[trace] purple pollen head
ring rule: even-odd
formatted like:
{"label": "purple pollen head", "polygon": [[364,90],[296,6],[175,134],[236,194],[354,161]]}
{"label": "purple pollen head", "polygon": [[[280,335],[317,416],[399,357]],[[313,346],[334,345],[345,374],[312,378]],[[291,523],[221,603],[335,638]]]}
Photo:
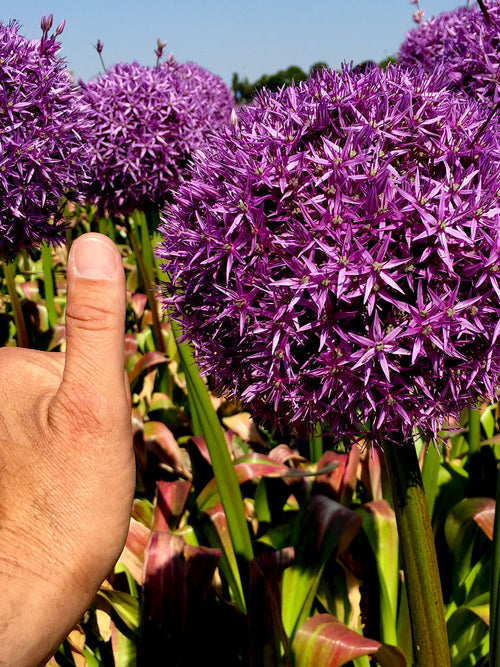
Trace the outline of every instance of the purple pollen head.
{"label": "purple pollen head", "polygon": [[162,286],[164,304],[193,342],[201,370],[212,378],[216,389],[239,398],[259,414],[298,429],[312,430],[319,422],[339,437],[367,431],[375,438],[409,438],[417,426],[429,437],[435,436],[445,420],[483,396],[494,397],[500,369],[500,206],[500,129],[494,120],[475,141],[485,118],[476,102],[448,93],[441,78],[391,65],[385,72],[373,66],[362,73],[345,68],[339,73],[322,70],[307,81],[272,94],[263,91],[252,106],[239,109],[237,121],[219,134],[209,152],[196,154],[190,179],[180,186],[174,202],[166,207],[161,228],[163,240],[157,251],[172,281]]}
{"label": "purple pollen head", "polygon": [[[85,138],[89,126],[84,105],[72,81],[71,75],[64,61],[57,56],[59,45],[54,36],[28,41],[18,33],[18,25],[14,22],[7,25],[0,23],[0,258],[10,258],[23,248],[37,246],[44,240],[50,243],[64,240],[64,228],[61,204],[64,197],[74,199],[86,179],[89,154]],[[51,15],[41,21],[48,31],[52,23]]]}
{"label": "purple pollen head", "polygon": [[228,105],[229,90],[219,78],[219,89],[214,84],[215,76],[198,67],[195,74],[186,75],[189,67],[177,63],[172,57],[158,67],[144,67],[136,63],[116,65],[99,77],[86,83],[80,82],[84,98],[91,107],[90,117],[94,127],[92,140],[93,154],[91,161],[92,181],[88,195],[93,204],[113,214],[120,213],[127,214],[136,209],[146,210],[150,207],[162,206],[174,188],[185,178],[192,151],[207,142],[209,134],[221,124],[229,125],[232,105]]}

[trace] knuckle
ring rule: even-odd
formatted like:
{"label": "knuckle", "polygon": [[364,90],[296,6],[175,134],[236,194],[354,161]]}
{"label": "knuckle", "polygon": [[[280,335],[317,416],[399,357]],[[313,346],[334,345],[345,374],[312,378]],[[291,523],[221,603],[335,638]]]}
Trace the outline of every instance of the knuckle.
{"label": "knuckle", "polygon": [[65,315],[67,323],[76,325],[78,329],[89,330],[108,330],[114,328],[115,318],[115,312],[108,306],[87,300],[84,302],[80,302],[76,304],[68,304]]}

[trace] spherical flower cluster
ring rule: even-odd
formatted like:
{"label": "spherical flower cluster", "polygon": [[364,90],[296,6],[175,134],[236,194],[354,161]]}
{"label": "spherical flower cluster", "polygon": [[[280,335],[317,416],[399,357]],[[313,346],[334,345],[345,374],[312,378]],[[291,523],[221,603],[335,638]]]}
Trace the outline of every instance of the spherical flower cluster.
{"label": "spherical flower cluster", "polygon": [[497,103],[500,98],[498,79],[500,72],[500,53],[498,48],[500,37],[500,3],[496,0],[484,0],[484,13],[477,6],[461,7],[431,18],[409,32],[399,50],[398,63],[407,66],[419,66],[430,72],[437,66],[442,66],[446,72],[446,84],[453,90],[462,90],[471,96],[491,106]]}
{"label": "spherical flower cluster", "polygon": [[[218,101],[215,97],[205,109],[206,97],[197,98],[195,87],[187,83],[188,77],[172,57],[159,67],[145,67],[136,63],[115,65],[99,78],[81,84],[84,98],[92,107],[90,116],[94,127],[92,169],[92,181],[88,196],[91,202],[111,213],[129,213],[136,209],[146,210],[150,207],[161,207],[169,197],[171,191],[183,180],[193,147],[197,147],[209,131],[208,120],[212,118]],[[229,125],[230,109],[224,122]]]}
{"label": "spherical flower cluster", "polygon": [[232,393],[259,414],[298,428],[326,424],[337,437],[367,430],[375,438],[410,438],[416,425],[434,437],[448,416],[457,416],[465,405],[475,405],[479,395],[494,397],[500,368],[500,130],[496,121],[485,127],[478,104],[445,91],[442,80],[394,66],[384,72],[373,66],[363,73],[321,71],[307,81],[272,94],[263,91],[253,106],[241,108],[233,127],[219,135],[210,153],[197,155],[190,181],[181,186],[174,203],[166,208],[161,228],[163,239],[157,251],[172,281],[162,285],[162,300],[194,345],[198,362],[217,390]]}
{"label": "spherical flower cluster", "polygon": [[42,39],[29,41],[19,34],[18,23],[0,24],[0,258],[10,258],[21,249],[39,245],[44,240],[50,243],[64,240],[64,227],[61,204],[63,197],[74,198],[86,177],[88,153],[84,136],[88,126],[85,109],[77,93],[65,63],[57,54],[60,47],[55,37],[63,30],[60,25],[54,36],[48,36],[47,21],[44,16],[45,27]]}
{"label": "spherical flower cluster", "polygon": [[202,147],[212,135],[220,129],[229,125],[232,111],[235,105],[234,97],[231,91],[221,78],[196,64],[188,62],[178,64],[176,70],[185,85],[185,94],[190,114],[194,120],[194,125],[189,141],[191,150]]}

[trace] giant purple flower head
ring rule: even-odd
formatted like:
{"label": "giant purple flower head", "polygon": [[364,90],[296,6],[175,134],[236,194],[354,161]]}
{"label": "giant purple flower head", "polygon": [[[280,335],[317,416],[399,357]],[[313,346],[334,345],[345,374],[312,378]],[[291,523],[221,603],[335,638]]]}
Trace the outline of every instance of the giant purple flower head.
{"label": "giant purple flower head", "polygon": [[220,135],[210,153],[197,155],[193,177],[180,188],[175,203],[167,208],[161,228],[164,238],[157,251],[172,282],[163,286],[163,301],[194,345],[202,371],[214,378],[216,389],[232,393],[256,411],[293,426],[327,424],[337,437],[368,428],[375,437],[410,436],[415,425],[434,437],[446,416],[455,415],[484,395],[494,396],[500,367],[500,207],[500,132],[496,121],[485,127],[478,104],[447,92],[439,79],[393,66],[384,72],[374,67],[361,74],[345,69],[340,74],[323,70],[307,81],[272,94],[263,92],[252,106],[241,109],[234,127]]}
{"label": "giant purple flower head", "polygon": [[190,113],[195,121],[190,140],[191,150],[202,147],[213,134],[218,132],[221,128],[229,125],[232,111],[235,105],[233,94],[229,88],[220,77],[194,63],[178,63],[176,71],[185,85],[185,93]]}
{"label": "giant purple flower head", "polygon": [[[204,111],[205,97],[199,98],[185,71],[180,72],[179,64],[171,57],[159,67],[145,67],[136,63],[115,65],[99,78],[81,84],[84,98],[92,106],[91,119],[94,125],[92,169],[92,182],[88,198],[101,209],[114,213],[129,213],[136,209],[146,210],[151,207],[161,207],[172,191],[183,180],[192,150],[200,145],[210,129],[208,121],[213,115],[213,109],[209,104]],[[229,110],[225,122],[229,125],[230,115]]]}
{"label": "giant purple flower head", "polygon": [[39,245],[44,240],[51,243],[64,239],[61,203],[64,196],[71,198],[75,196],[85,178],[88,155],[84,135],[88,126],[85,110],[77,93],[65,63],[57,54],[60,47],[56,39],[63,27],[57,27],[55,36],[48,36],[48,29],[44,30],[42,39],[29,41],[19,34],[19,25],[13,21],[7,25],[0,23],[0,258],[10,258],[21,249]]}
{"label": "giant purple flower head", "polygon": [[498,80],[500,73],[500,53],[498,48],[500,37],[500,3],[496,0],[484,0],[484,13],[475,5],[468,7],[460,7],[431,18],[407,33],[405,40],[400,47],[398,58],[399,64],[412,67],[419,66],[430,72],[437,66],[442,66],[446,72],[445,83],[453,90],[463,90],[471,96],[489,105],[496,104],[500,98]]}

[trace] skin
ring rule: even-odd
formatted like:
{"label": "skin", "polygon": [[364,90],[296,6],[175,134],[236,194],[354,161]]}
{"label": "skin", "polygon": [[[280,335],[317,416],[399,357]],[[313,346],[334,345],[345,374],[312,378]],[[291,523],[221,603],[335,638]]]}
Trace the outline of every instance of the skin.
{"label": "skin", "polygon": [[109,238],[94,233],[83,235],[73,243],[67,265],[66,350],[65,354],[18,348],[0,348],[0,365],[3,381],[0,388],[0,667],[29,667],[45,664],[88,607],[100,585],[112,569],[125,543],[135,485],[135,466],[132,443],[129,387],[124,374],[124,327],[126,300],[125,280],[121,256]]}

